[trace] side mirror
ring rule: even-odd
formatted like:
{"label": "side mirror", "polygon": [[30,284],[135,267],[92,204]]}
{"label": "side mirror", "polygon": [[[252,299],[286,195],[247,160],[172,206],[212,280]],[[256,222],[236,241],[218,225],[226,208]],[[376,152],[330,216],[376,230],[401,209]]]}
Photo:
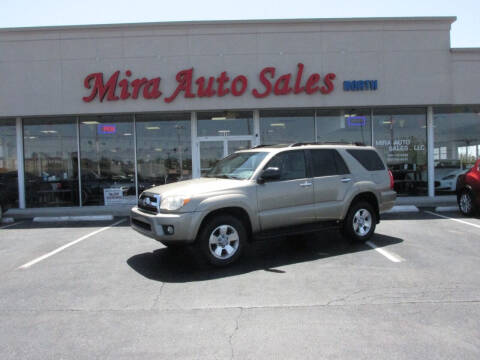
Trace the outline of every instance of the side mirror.
{"label": "side mirror", "polygon": [[259,183],[264,183],[268,181],[271,181],[280,179],[281,173],[279,168],[277,167],[270,167],[262,171],[258,180]]}

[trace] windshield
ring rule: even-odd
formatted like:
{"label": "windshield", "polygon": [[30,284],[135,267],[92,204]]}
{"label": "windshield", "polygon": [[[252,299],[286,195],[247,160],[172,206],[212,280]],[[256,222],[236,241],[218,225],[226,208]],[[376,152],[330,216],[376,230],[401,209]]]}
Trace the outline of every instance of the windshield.
{"label": "windshield", "polygon": [[232,154],[221,160],[206,174],[206,177],[226,178],[233,179],[240,179],[242,180],[250,178],[260,163],[266,156],[268,152],[243,152]]}

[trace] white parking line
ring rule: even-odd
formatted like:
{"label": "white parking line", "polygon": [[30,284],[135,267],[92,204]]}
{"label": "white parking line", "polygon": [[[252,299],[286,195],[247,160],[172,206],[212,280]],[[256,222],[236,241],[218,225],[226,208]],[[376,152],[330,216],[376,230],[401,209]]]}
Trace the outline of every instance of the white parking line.
{"label": "white parking line", "polygon": [[372,242],[371,241],[367,241],[366,244],[376,251],[381,254],[387,258],[391,261],[396,263],[405,261],[405,259],[404,259],[398,255],[392,253],[388,251],[378,247]]}
{"label": "white parking line", "polygon": [[480,225],[469,223],[469,222],[458,219],[453,218],[439,214],[429,211],[424,211],[427,213],[443,218],[447,219],[461,223],[465,224],[478,228],[480,228]]}
{"label": "white parking line", "polygon": [[8,225],[0,227],[0,229],[4,229],[12,226],[20,224],[26,221],[20,221],[18,222],[12,223]]}
{"label": "white parking line", "polygon": [[30,267],[35,264],[48,258],[64,250],[69,247],[74,245],[92,236],[111,228],[127,220],[128,219],[122,219],[106,227],[104,227],[100,229],[90,233],[82,237],[64,245],[50,252],[31,261],[19,267],[19,269],[25,269]]}

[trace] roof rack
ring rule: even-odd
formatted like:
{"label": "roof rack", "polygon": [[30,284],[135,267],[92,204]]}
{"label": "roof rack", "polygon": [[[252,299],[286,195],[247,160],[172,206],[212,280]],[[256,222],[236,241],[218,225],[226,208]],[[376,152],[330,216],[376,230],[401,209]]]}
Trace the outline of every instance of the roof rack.
{"label": "roof rack", "polygon": [[340,142],[330,141],[327,141],[323,142],[303,142],[293,143],[287,146],[290,147],[294,147],[308,145],[348,145],[361,146],[365,146],[367,145],[361,142]]}
{"label": "roof rack", "polygon": [[255,146],[250,149],[253,149],[266,147],[279,148],[284,147],[288,147],[291,145],[289,144],[262,144]]}

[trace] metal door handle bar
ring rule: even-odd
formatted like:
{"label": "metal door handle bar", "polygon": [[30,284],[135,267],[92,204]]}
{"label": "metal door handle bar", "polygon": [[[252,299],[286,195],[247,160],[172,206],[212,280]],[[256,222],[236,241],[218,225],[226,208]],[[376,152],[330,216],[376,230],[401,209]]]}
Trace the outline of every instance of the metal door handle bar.
{"label": "metal door handle bar", "polygon": [[346,183],[351,181],[351,178],[343,178],[342,177],[341,182]]}
{"label": "metal door handle bar", "polygon": [[310,182],[306,182],[299,184],[299,185],[303,187],[308,187],[312,185],[312,183]]}

